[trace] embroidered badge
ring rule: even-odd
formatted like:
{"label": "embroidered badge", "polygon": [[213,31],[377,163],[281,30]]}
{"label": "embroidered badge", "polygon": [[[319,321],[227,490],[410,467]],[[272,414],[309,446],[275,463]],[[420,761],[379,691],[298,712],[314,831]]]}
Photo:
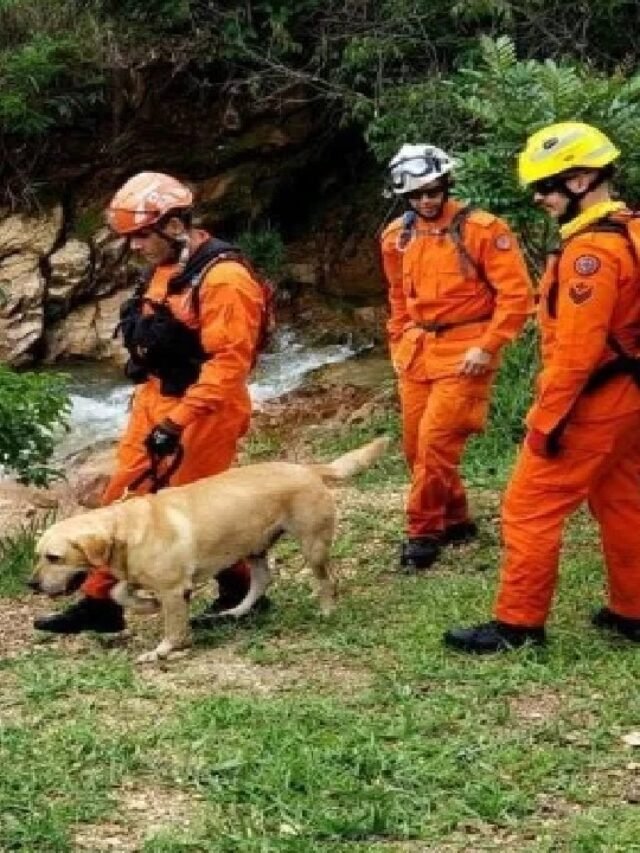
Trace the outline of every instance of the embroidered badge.
{"label": "embroidered badge", "polygon": [[494,243],[496,248],[500,250],[507,250],[511,248],[511,237],[507,234],[499,234],[495,239]]}
{"label": "embroidered badge", "polygon": [[569,289],[569,295],[571,300],[577,305],[581,305],[590,299],[593,293],[593,285],[582,282],[578,282],[571,285]]}
{"label": "embroidered badge", "polygon": [[574,261],[574,270],[580,275],[586,276],[594,274],[600,267],[600,262],[597,257],[590,255],[581,255]]}

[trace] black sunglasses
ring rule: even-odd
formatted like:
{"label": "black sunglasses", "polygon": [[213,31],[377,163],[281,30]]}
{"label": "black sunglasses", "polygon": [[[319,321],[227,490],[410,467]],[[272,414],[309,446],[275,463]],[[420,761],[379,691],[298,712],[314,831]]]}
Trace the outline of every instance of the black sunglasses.
{"label": "black sunglasses", "polygon": [[530,187],[534,194],[547,195],[563,190],[565,186],[565,178],[561,178],[557,176],[541,179],[532,183]]}
{"label": "black sunglasses", "polygon": [[420,188],[404,194],[409,200],[418,200],[423,197],[433,199],[444,193],[446,188],[444,184],[438,184],[438,185],[431,187]]}

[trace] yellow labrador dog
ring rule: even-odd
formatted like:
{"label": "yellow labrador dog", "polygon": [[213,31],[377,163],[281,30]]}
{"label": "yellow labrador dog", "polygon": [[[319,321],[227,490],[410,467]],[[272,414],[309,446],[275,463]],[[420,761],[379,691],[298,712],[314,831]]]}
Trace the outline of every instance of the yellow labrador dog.
{"label": "yellow labrador dog", "polygon": [[164,636],[157,648],[140,656],[138,662],[152,662],[190,645],[188,607],[193,588],[237,561],[246,558],[251,565],[251,584],[247,596],[238,606],[220,615],[242,616],[248,612],[270,582],[267,551],[282,534],[289,533],[297,539],[317,581],[321,612],[330,613],[335,603],[336,587],[329,568],[329,554],[334,532],[335,510],[333,496],[324,483],[343,480],[373,464],[386,449],[388,438],[379,438],[324,465],[303,465],[277,461],[239,467],[182,487],[167,488],[156,494],[133,498],[56,522],[42,536],[36,546],[37,563],[29,586],[54,597],[77,589],[78,579],[91,568],[108,565],[118,581],[111,596],[122,605],[132,604],[130,592],[139,588],[151,591],[161,606],[164,618]]}

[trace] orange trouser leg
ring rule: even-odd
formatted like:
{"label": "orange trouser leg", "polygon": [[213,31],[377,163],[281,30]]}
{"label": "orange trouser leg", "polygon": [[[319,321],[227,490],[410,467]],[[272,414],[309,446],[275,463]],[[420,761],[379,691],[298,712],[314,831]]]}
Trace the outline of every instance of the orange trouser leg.
{"label": "orange trouser leg", "polygon": [[418,383],[403,379],[400,386],[405,454],[410,465],[412,478],[407,504],[408,536],[440,535],[448,524],[466,520],[468,511],[465,492],[458,468],[468,436],[483,429],[486,419],[491,376],[479,378],[448,377],[428,383]]}
{"label": "orange trouser leg", "polygon": [[608,578],[609,607],[614,613],[633,618],[640,618],[640,421],[639,417],[635,443],[606,470],[593,486],[589,498],[589,504],[592,512],[599,524]]}
{"label": "orange trouser leg", "polygon": [[[184,459],[169,481],[172,486],[183,485],[228,469],[235,458],[238,440],[247,431],[248,417],[243,411],[229,412],[201,418],[185,430],[181,438],[184,449]],[[158,396],[134,405],[126,430],[119,445],[117,454],[118,466],[106,488],[102,498],[102,504],[107,505],[120,498],[129,486],[138,476],[149,468],[150,461],[143,443],[152,428],[164,418],[175,404],[175,400]],[[116,581],[108,570],[108,566],[91,572],[81,589],[86,597],[106,598]],[[246,586],[249,572],[247,565],[239,564],[225,573],[228,583]],[[136,490],[136,494],[148,494],[152,482],[147,478]]]}
{"label": "orange trouser leg", "polygon": [[547,618],[556,584],[562,534],[566,519],[583,501],[593,495],[634,443],[640,429],[640,416],[634,414],[610,421],[571,424],[565,432],[562,454],[551,460],[534,455],[525,444],[522,449],[504,499],[502,517],[504,549],[499,588],[494,612],[497,619],[515,625],[531,627],[543,626]]}

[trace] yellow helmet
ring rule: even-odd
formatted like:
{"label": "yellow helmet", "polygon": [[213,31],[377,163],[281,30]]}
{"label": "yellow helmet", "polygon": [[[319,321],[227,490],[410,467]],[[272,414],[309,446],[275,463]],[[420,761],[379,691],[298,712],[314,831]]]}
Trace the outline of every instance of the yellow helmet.
{"label": "yellow helmet", "polygon": [[603,168],[619,157],[620,151],[605,134],[595,127],[579,122],[560,122],[541,129],[530,136],[518,159],[518,169],[520,182],[525,186],[546,178],[552,177],[572,168]]}

